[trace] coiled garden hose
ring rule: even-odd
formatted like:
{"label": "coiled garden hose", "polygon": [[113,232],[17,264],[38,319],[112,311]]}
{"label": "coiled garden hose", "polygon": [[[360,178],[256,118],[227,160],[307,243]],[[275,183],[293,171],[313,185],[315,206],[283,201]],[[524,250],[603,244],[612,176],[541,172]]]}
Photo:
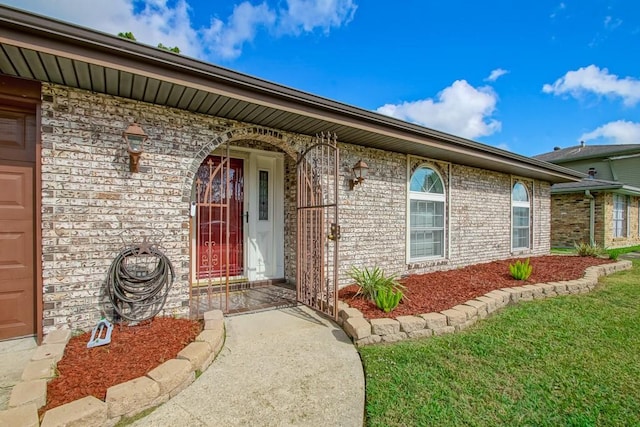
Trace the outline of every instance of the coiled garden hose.
{"label": "coiled garden hose", "polygon": [[[115,311],[120,317],[131,321],[140,322],[154,317],[164,306],[175,276],[173,266],[167,257],[155,247],[143,243],[143,245],[131,247],[121,251],[111,264],[108,274],[106,286],[108,297],[113,306]],[[152,257],[157,260],[153,272],[148,268],[140,268],[141,261],[150,266]]]}

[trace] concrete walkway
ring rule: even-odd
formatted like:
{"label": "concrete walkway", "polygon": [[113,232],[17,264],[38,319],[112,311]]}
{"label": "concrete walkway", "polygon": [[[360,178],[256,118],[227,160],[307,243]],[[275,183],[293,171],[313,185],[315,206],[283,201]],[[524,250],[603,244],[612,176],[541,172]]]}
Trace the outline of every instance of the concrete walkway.
{"label": "concrete walkway", "polygon": [[632,252],[624,254],[623,254],[618,257],[621,259],[632,260],[639,259],[640,257],[640,252]]}
{"label": "concrete walkway", "polygon": [[21,381],[21,377],[24,369],[31,358],[37,347],[35,338],[23,338],[4,341],[0,341],[0,410],[7,410],[12,389],[15,384]]}
{"label": "concrete walkway", "polygon": [[225,346],[213,364],[190,386],[146,417],[132,424],[134,426],[247,426],[362,426],[364,410],[364,376],[359,356],[351,341],[338,326],[305,307],[294,307],[225,318],[226,332]]}

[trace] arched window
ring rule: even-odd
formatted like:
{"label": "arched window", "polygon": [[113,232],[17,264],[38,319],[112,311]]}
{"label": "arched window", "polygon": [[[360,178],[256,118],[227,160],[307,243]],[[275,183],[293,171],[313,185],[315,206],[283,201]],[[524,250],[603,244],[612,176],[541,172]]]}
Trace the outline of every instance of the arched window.
{"label": "arched window", "polygon": [[512,249],[528,249],[530,246],[530,201],[529,194],[525,186],[522,183],[518,182],[514,184],[512,191]]}
{"label": "arched window", "polygon": [[408,252],[410,261],[417,261],[429,258],[444,256],[445,230],[445,191],[442,179],[435,170],[425,166],[420,166],[411,176],[409,188],[409,225]]}

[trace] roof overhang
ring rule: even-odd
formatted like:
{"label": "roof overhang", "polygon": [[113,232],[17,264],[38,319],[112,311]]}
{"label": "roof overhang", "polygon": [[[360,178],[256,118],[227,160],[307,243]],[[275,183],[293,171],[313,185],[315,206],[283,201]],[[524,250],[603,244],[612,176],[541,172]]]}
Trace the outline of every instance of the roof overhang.
{"label": "roof overhang", "polygon": [[577,161],[598,160],[604,161],[631,158],[640,156],[640,144],[624,144],[614,145],[603,145],[580,147],[571,147],[557,151],[541,154],[533,157],[559,165],[567,163],[572,163]]}
{"label": "roof overhang", "polygon": [[306,135],[329,131],[336,133],[342,142],[388,151],[414,155],[552,182],[578,181],[584,174],[566,168],[499,149],[293,89],[170,52],[5,6],[0,6],[0,74],[62,85],[142,101]]}
{"label": "roof overhang", "polygon": [[586,191],[593,192],[612,192],[619,194],[634,196],[640,196],[640,188],[626,185],[619,183],[608,183],[604,184],[596,184],[588,186],[585,185],[581,186],[573,186],[569,184],[563,185],[553,185],[551,188],[551,194],[560,194],[583,193]]}

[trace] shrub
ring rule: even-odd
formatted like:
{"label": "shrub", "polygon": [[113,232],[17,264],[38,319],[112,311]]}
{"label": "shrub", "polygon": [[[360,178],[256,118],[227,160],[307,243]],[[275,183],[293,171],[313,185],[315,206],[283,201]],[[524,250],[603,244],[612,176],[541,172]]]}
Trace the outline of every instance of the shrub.
{"label": "shrub", "polygon": [[371,270],[365,267],[363,271],[354,266],[348,274],[356,283],[359,287],[359,289],[355,296],[361,295],[365,298],[375,301],[377,293],[381,290],[399,291],[405,288],[397,282],[395,275],[386,276],[380,268],[375,267]]}
{"label": "shrub", "polygon": [[613,260],[617,260],[620,255],[625,254],[632,252],[640,252],[640,245],[625,247],[624,247],[612,249],[608,249],[605,251],[609,258]]}
{"label": "shrub", "polygon": [[510,272],[513,278],[519,280],[527,280],[532,273],[533,267],[529,263],[530,260],[527,258],[525,262],[522,262],[518,259],[514,264],[510,264],[509,267]]}
{"label": "shrub", "polygon": [[403,298],[403,293],[400,289],[395,291],[392,289],[380,289],[377,293],[375,298],[375,302],[378,308],[382,309],[386,313],[387,313],[395,309]]}
{"label": "shrub", "polygon": [[595,257],[599,256],[603,252],[597,245],[593,245],[582,242],[574,244],[577,254],[582,257],[588,256]]}
{"label": "shrub", "polygon": [[623,253],[623,251],[619,249],[610,249],[606,251],[608,255],[609,259],[614,260],[612,261],[617,261],[618,257]]}

